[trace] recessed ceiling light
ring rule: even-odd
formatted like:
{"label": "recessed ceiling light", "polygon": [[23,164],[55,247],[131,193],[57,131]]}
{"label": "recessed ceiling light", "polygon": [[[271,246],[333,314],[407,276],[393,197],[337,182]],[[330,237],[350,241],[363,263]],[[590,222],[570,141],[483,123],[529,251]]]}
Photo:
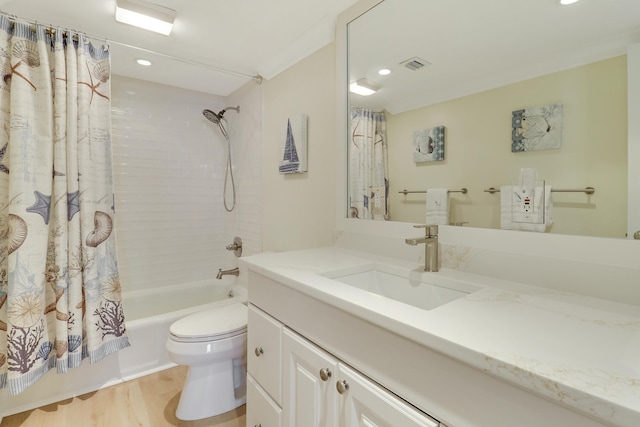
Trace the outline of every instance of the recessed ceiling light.
{"label": "recessed ceiling light", "polygon": [[152,62],[146,59],[139,58],[141,59],[136,59],[136,63],[142,66],[151,66],[152,64]]}
{"label": "recessed ceiling light", "polygon": [[381,68],[383,69],[378,70],[378,74],[384,76],[391,74],[391,70],[386,68]]}
{"label": "recessed ceiling light", "polygon": [[560,4],[563,5],[569,5],[577,2],[580,0],[560,0]]}

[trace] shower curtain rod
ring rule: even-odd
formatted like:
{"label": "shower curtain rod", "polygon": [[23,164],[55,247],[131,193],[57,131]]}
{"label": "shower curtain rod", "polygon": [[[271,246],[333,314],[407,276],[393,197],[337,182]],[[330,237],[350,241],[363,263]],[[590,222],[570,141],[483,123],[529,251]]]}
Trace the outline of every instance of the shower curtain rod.
{"label": "shower curtain rod", "polygon": [[[131,48],[180,62],[205,68],[218,72],[245,78],[253,80],[259,84],[263,82],[263,77],[260,75],[251,75],[227,69],[203,63],[196,61],[167,54],[144,48],[105,38],[105,43],[114,43],[124,47]],[[101,39],[87,34],[87,37],[99,40]]]}
{"label": "shower curtain rod", "polygon": [[[147,53],[159,56],[187,64],[196,66],[218,72],[248,79],[253,80],[259,84],[263,82],[263,77],[259,75],[252,75],[207,64],[200,62],[163,53],[153,50],[134,45],[129,44],[106,38],[93,35],[80,31],[72,30],[75,32],[79,32],[91,39],[98,41],[104,41],[105,44],[116,44],[125,47],[138,50]],[[13,21],[22,21],[31,25],[42,25],[47,27],[51,31],[59,27],[49,24],[44,24],[37,21],[18,17],[15,15],[0,10],[0,13],[6,16]]]}

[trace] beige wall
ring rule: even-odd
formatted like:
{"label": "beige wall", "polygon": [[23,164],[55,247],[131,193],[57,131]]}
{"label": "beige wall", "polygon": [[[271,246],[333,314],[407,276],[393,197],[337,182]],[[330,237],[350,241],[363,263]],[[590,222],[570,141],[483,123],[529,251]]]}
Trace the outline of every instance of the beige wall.
{"label": "beige wall", "polygon": [[[596,187],[594,196],[577,193],[553,193],[554,217],[553,233],[616,237],[624,237],[626,229],[627,157],[627,139],[626,56],[611,59],[400,114],[388,116],[391,216],[394,221],[424,222],[425,195],[398,195],[401,189],[418,190],[441,187],[453,189],[468,187],[469,195],[451,194],[451,222],[468,221],[468,226],[499,228],[500,209],[499,204],[500,196],[482,192],[487,188],[508,184],[517,179],[520,167],[533,167],[538,170],[539,178],[558,188],[573,188]],[[564,106],[563,144],[561,149],[519,153],[511,153],[511,112],[519,109],[536,107],[561,102]],[[412,140],[414,131],[441,125],[446,127],[445,160],[441,162],[412,163]]]}
{"label": "beige wall", "polygon": [[[421,190],[430,187],[469,188],[469,195],[452,194],[452,221],[470,221],[466,226],[499,228],[499,195],[482,192],[486,188],[506,184],[516,178],[521,167],[536,167],[541,178],[559,188],[596,187],[596,193],[590,197],[580,193],[554,193],[554,223],[551,233],[615,237],[624,237],[626,220],[627,163],[626,58],[620,57],[389,117],[392,221],[424,222],[424,195],[403,196],[397,193],[404,188]],[[263,251],[279,251],[306,248],[333,244],[335,236],[336,189],[336,125],[335,44],[331,43],[263,84],[264,129],[262,174],[263,200]],[[518,109],[545,105],[552,103],[564,103],[563,145],[562,149],[511,154],[511,111]],[[308,148],[309,172],[297,175],[282,175],[278,173],[280,143],[287,117],[300,113],[308,114]],[[447,128],[445,162],[414,164],[411,157],[413,131],[443,124]]]}
{"label": "beige wall", "polygon": [[[281,251],[331,245],[335,242],[336,225],[335,221],[336,203],[335,191],[336,185],[336,117],[335,44],[331,43],[263,84],[264,127],[263,140],[263,247],[263,251]],[[284,136],[284,127],[288,118],[301,113],[308,115],[308,172],[300,174],[282,175],[278,173],[280,144]]]}

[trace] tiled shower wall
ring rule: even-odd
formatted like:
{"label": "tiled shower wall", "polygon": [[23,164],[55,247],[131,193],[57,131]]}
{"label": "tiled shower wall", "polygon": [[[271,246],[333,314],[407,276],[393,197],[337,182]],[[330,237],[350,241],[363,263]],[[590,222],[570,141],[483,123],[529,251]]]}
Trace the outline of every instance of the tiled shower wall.
{"label": "tiled shower wall", "polygon": [[[227,216],[227,230],[225,242],[232,242],[234,236],[240,236],[243,242],[243,256],[254,254],[262,251],[262,149],[263,145],[262,134],[263,114],[262,87],[256,83],[250,82],[228,97],[227,106],[241,106],[239,115],[232,111],[225,115],[229,121],[229,131],[231,142],[237,197],[237,204],[232,215]],[[237,266],[237,259],[229,253],[223,268],[233,267]],[[224,184],[222,179],[218,185]]]}
{"label": "tiled shower wall", "polygon": [[124,292],[185,284],[214,278],[219,268],[229,268],[233,260],[225,248],[239,230],[251,235],[244,236],[260,251],[260,205],[252,206],[252,201],[259,200],[259,180],[254,178],[254,165],[260,162],[261,99],[259,89],[249,89],[237,96],[236,102],[247,101],[241,108],[241,115],[231,111],[226,114],[232,145],[232,155],[238,195],[238,207],[231,213],[226,212],[222,204],[227,144],[216,126],[204,119],[202,109],[207,108],[218,111],[228,105],[225,98],[119,76],[112,76],[112,135],[117,237],[121,279]]}

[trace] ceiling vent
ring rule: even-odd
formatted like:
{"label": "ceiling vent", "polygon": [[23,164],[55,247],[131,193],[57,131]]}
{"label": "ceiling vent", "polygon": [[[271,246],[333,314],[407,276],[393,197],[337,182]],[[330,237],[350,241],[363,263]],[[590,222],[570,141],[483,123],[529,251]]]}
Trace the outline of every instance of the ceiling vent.
{"label": "ceiling vent", "polygon": [[425,60],[418,57],[414,57],[399,63],[403,65],[411,70],[415,71],[420,69],[424,67],[424,66],[431,65],[428,61]]}

